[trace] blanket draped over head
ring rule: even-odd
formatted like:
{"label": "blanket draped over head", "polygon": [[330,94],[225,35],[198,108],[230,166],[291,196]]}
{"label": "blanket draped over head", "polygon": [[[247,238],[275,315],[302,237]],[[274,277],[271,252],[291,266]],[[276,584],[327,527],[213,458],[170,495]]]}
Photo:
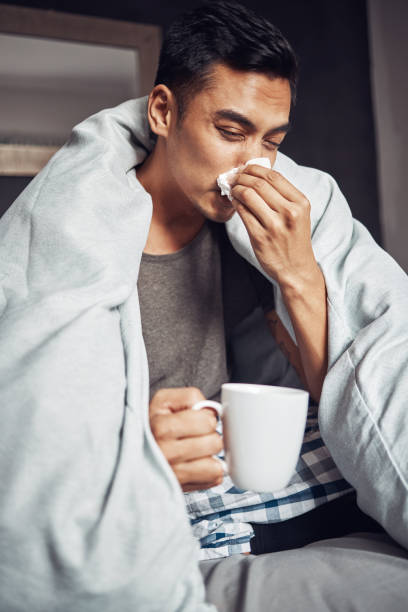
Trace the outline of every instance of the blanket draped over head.
{"label": "blanket draped over head", "polygon": [[[149,381],[136,286],[139,264],[148,233],[152,212],[151,197],[128,180],[128,172],[142,161],[152,147],[146,117],[146,98],[101,112],[76,126],[70,139],[12,205],[0,222],[0,543],[0,610],[40,612],[56,610],[65,612],[159,610],[209,610],[196,560],[197,546],[190,533],[181,491],[174,475],[152,438],[148,425]],[[356,488],[359,506],[382,525],[402,545],[408,548],[408,279],[395,262],[375,243],[365,228],[354,219],[334,180],[327,174],[299,166],[279,153],[275,167],[311,201],[313,251],[326,279],[329,322],[329,363],[319,409],[320,430],[324,440],[344,477]],[[260,269],[242,222],[236,214],[226,225],[235,250]],[[277,311],[290,333],[295,337],[279,291],[275,286]]]}

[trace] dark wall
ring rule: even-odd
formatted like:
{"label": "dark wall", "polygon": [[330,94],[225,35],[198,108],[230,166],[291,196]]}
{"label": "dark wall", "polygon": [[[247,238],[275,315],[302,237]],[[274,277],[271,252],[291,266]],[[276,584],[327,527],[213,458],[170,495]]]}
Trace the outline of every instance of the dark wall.
{"label": "dark wall", "polygon": [[[339,183],[348,200],[354,215],[368,227],[376,239],[380,241],[379,212],[374,131],[370,87],[366,8],[365,0],[273,0],[267,1],[254,0],[243,2],[275,23],[289,39],[298,55],[301,67],[298,100],[294,116],[294,128],[287,138],[282,150],[301,164],[313,166],[331,173]],[[157,24],[166,28],[176,15],[187,8],[199,5],[201,1],[183,0],[167,3],[157,0],[138,2],[134,0],[122,0],[93,2],[89,0],[36,1],[8,0],[12,4]],[[0,201],[9,203],[11,194],[17,193],[25,181],[1,178],[0,183]]]}

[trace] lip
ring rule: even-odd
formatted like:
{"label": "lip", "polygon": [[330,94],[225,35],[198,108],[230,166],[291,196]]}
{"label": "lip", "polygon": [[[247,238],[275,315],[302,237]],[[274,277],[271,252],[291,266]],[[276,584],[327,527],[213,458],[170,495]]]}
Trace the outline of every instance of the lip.
{"label": "lip", "polygon": [[210,192],[212,192],[216,193],[219,197],[220,203],[226,208],[234,208],[234,207],[231,202],[227,197],[228,196],[221,195],[221,192],[219,188],[218,187],[210,190]]}
{"label": "lip", "polygon": [[[226,197],[222,196],[221,205],[224,210],[234,210],[235,212],[235,208],[233,205]],[[222,200],[226,199],[225,200],[225,201]]]}

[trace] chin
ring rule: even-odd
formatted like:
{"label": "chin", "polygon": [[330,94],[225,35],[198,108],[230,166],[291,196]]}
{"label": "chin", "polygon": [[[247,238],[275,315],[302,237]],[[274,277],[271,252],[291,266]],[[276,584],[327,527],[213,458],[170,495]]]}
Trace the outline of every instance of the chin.
{"label": "chin", "polygon": [[217,209],[210,211],[203,211],[206,218],[212,221],[216,222],[223,223],[227,221],[232,218],[236,211],[233,207],[228,207],[228,210],[217,210]]}
{"label": "chin", "polygon": [[229,221],[236,212],[234,208],[230,207],[233,209],[225,213],[220,214],[213,220],[219,222],[224,222]]}
{"label": "chin", "polygon": [[236,212],[230,201],[224,196],[220,196],[219,192],[217,192],[217,197],[213,199],[209,202],[204,202],[196,206],[204,216],[208,219],[212,221],[222,223],[228,221],[234,214]]}

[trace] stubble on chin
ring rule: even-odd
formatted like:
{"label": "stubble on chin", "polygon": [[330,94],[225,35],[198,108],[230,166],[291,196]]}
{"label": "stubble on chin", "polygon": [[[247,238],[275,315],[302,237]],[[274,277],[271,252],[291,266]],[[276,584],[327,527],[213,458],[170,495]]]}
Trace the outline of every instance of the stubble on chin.
{"label": "stubble on chin", "polygon": [[217,212],[218,219],[216,219],[220,222],[225,222],[231,219],[236,212],[235,208],[232,206],[230,201],[226,198],[225,199],[226,201],[223,207],[218,209]]}
{"label": "stubble on chin", "polygon": [[230,201],[226,197],[222,197],[220,202],[219,200],[215,202],[214,201],[206,203],[198,203],[200,202],[193,203],[194,207],[201,212],[205,218],[215,222],[222,223],[227,221],[232,218],[236,211],[232,206]]}
{"label": "stubble on chin", "polygon": [[224,223],[230,220],[236,211],[228,208],[224,210],[218,209],[214,209],[210,212],[205,212],[203,211],[206,218],[215,222],[220,223]]}

